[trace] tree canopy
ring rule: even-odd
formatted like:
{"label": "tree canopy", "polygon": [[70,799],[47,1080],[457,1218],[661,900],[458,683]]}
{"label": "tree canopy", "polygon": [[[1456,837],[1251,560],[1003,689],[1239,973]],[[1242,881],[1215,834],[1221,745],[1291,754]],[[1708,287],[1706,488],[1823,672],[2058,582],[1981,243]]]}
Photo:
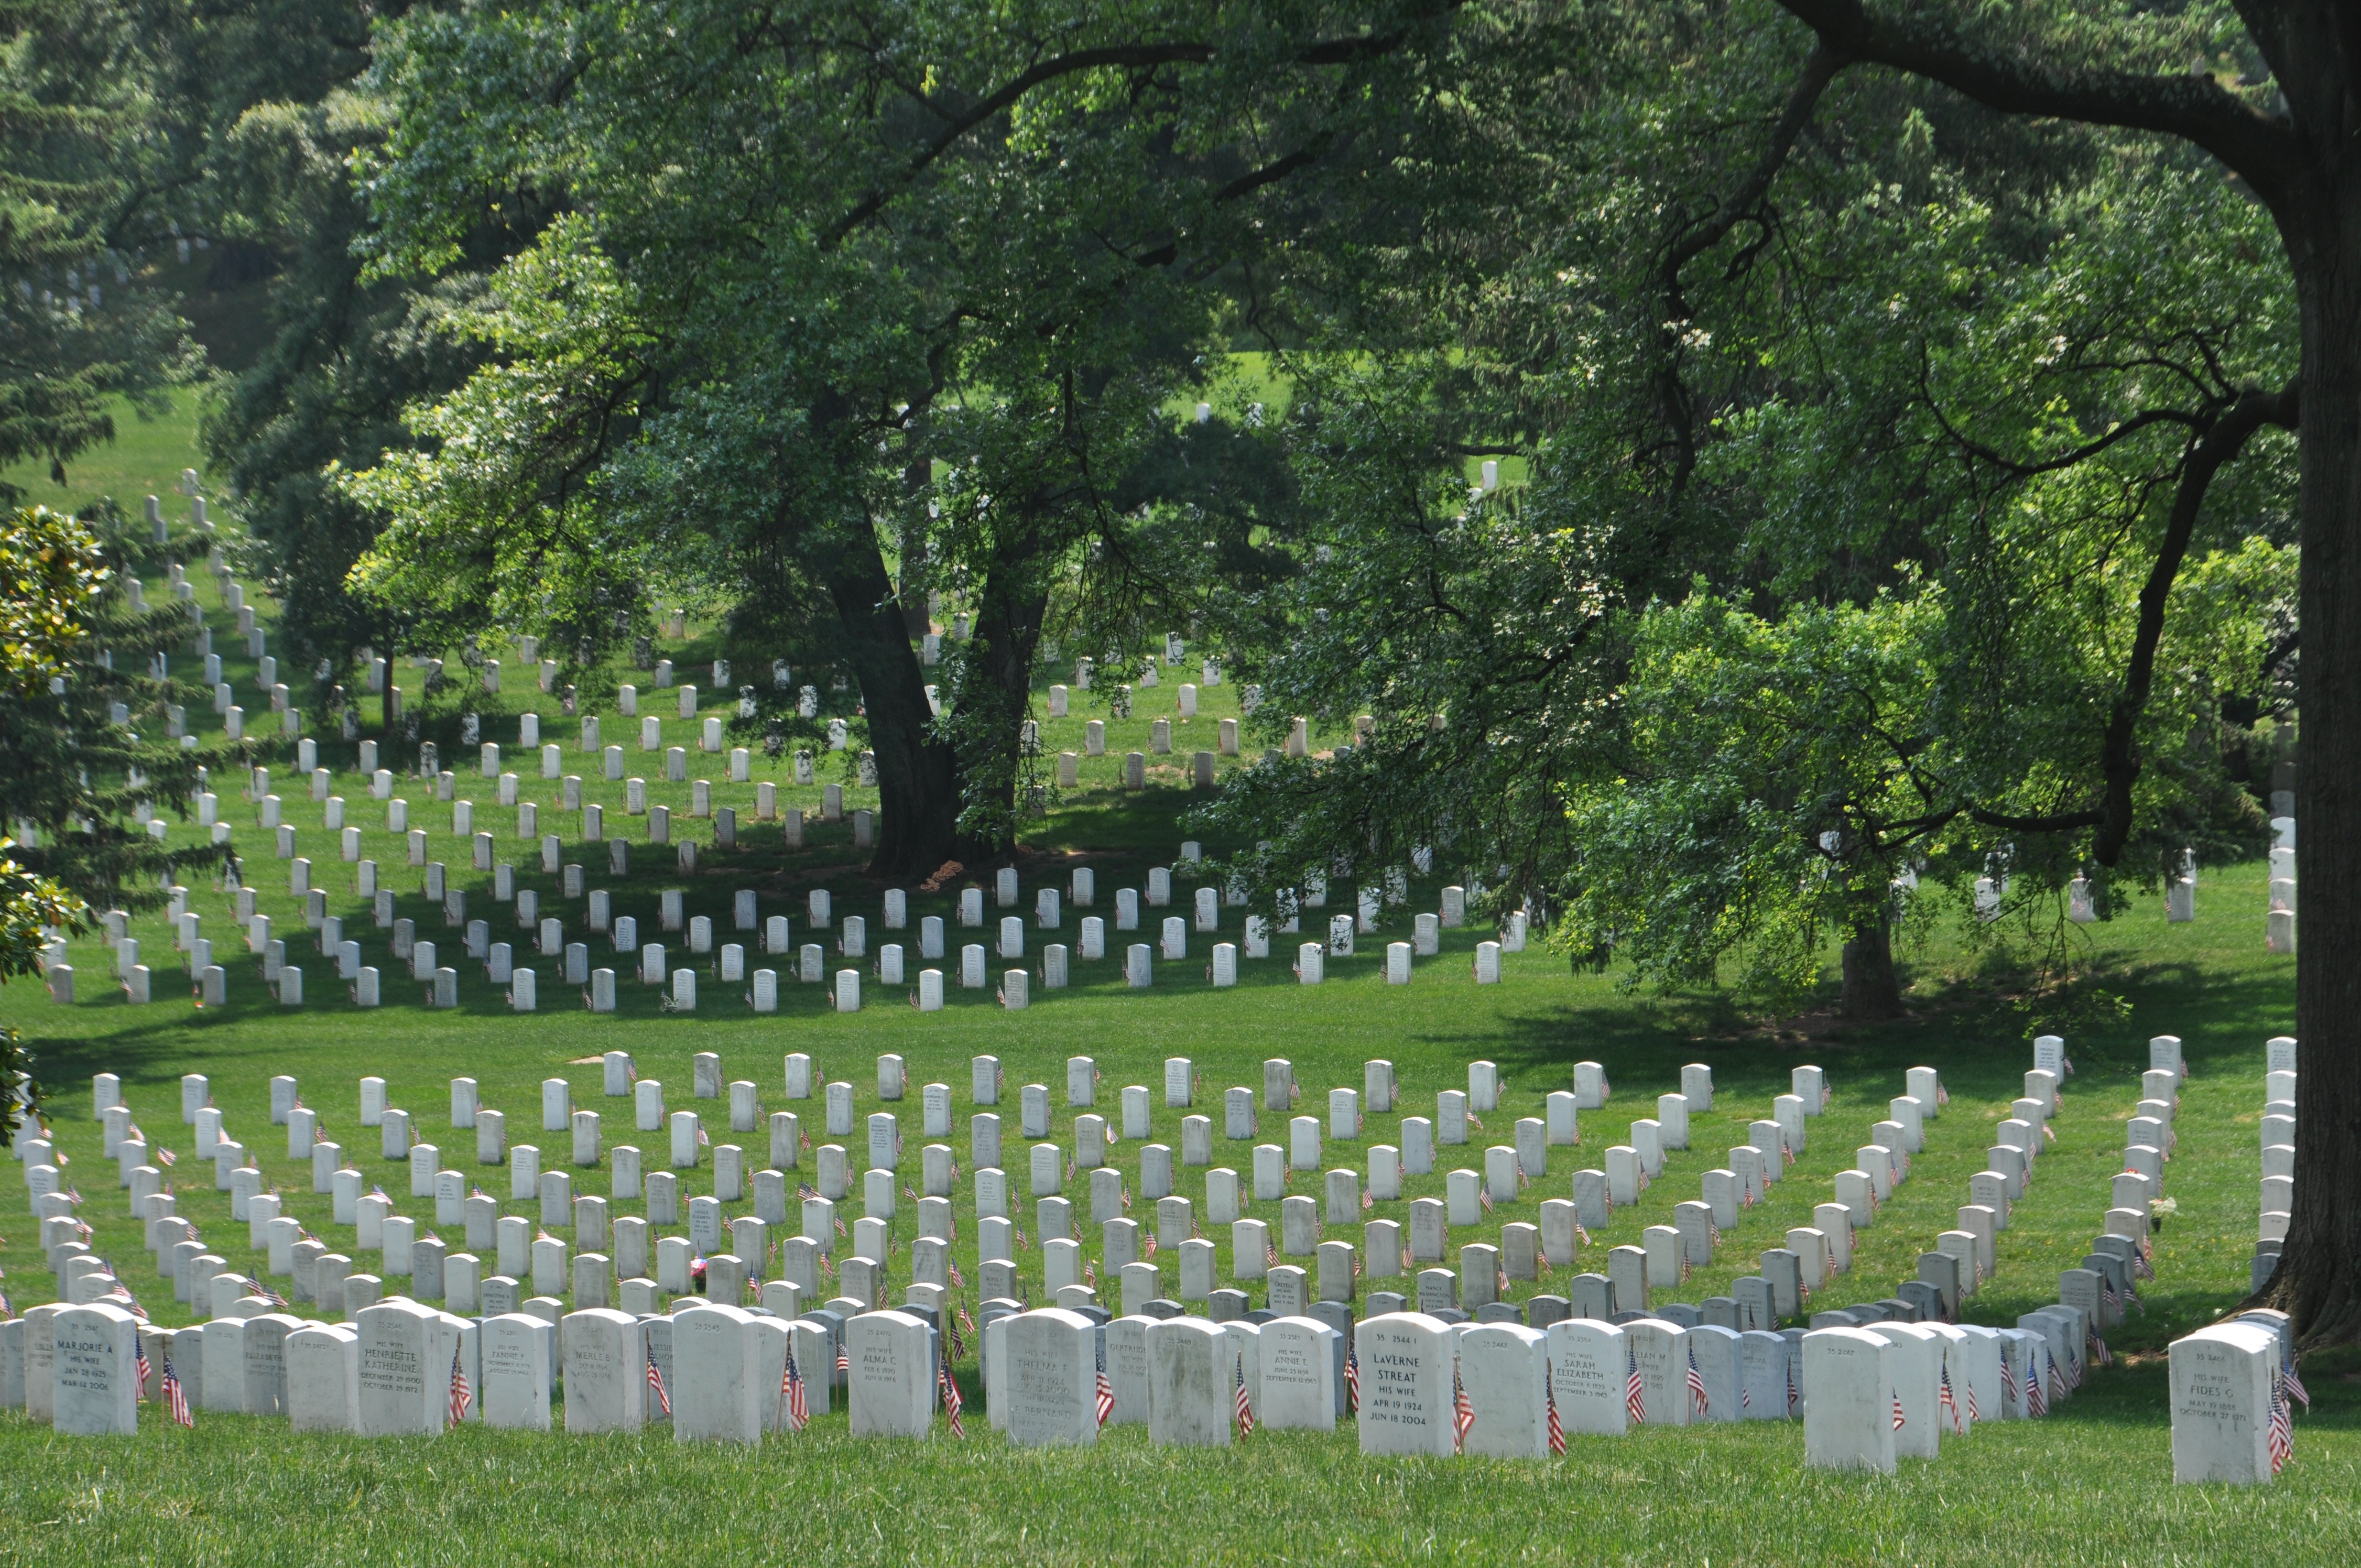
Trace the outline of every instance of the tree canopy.
{"label": "tree canopy", "polygon": [[[1902,1006],[1910,938],[1938,921],[2065,951],[2068,901],[2103,919],[2198,860],[2256,851],[2291,795],[2305,824],[2308,947],[2361,937],[2336,867],[2361,840],[2334,789],[2361,740],[2349,497],[2361,483],[2360,287],[2350,27],[2319,0],[2114,9],[2050,0],[2001,10],[1821,0],[1475,7],[1414,0],[829,6],[800,0],[568,0],[281,16],[269,5],[159,14],[83,0],[16,14],[48,195],[16,271],[126,256],[196,213],[281,269],[270,351],[225,391],[212,423],[312,656],[336,677],[362,645],[427,652],[498,629],[533,633],[578,675],[683,602],[716,616],[746,670],[742,730],[776,749],[849,720],[884,792],[879,875],[1009,852],[1048,792],[1021,740],[1041,666],[1090,656],[1102,701],[1175,630],[1259,689],[1253,738],[1272,745],[1306,716],[1347,743],[1244,769],[1201,817],[1264,912],[1284,917],[1301,889],[1438,856],[1501,912],[1529,908],[1574,962],[1615,962],[1634,983],[1735,981],[1765,1008],[1808,1003],[1835,956],[1848,1013]],[[19,376],[24,451],[76,451],[125,358],[54,286],[9,326],[81,382]],[[2307,1053],[2348,1033],[2361,987],[2309,962],[2300,984]],[[2361,1256],[2361,1222],[2316,1221],[2315,1245]],[[939,607],[972,623],[928,665]],[[304,45],[269,61],[263,30],[282,21]]]}

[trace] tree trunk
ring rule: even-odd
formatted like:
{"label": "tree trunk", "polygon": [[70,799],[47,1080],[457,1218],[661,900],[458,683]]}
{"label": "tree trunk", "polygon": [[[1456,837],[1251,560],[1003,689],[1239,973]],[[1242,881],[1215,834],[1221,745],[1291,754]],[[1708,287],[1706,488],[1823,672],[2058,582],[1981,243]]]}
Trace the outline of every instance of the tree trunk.
{"label": "tree trunk", "polygon": [[2279,1266],[2260,1297],[2290,1312],[2305,1343],[2340,1343],[2361,1338],[2361,904],[2354,876],[2361,859],[2361,555],[2354,532],[2361,512],[2361,164],[2340,181],[2324,174],[2308,213],[2281,219],[2301,303],[2300,691],[2303,762],[2297,777],[2299,885],[2304,889],[2296,991],[2302,1113],[2297,1123],[2293,1208]]}
{"label": "tree trunk", "polygon": [[1859,918],[1842,949],[1842,988],[1839,1011],[1847,1019],[1879,1020],[1899,1015],[1903,1010],[1897,972],[1893,956],[1890,913],[1882,908],[1876,915]]}
{"label": "tree trunk", "polygon": [[950,746],[928,735],[931,715],[922,675],[873,529],[855,527],[840,549],[829,553],[827,583],[844,633],[847,654],[860,684],[881,791],[880,822],[870,873],[881,877],[926,878],[948,861],[968,859],[973,850],[958,832],[961,791],[958,762]]}
{"label": "tree trunk", "polygon": [[[1022,724],[1030,715],[1030,685],[1047,597],[1033,585],[1038,570],[1031,558],[1020,555],[1014,559],[995,558],[987,576],[972,642],[963,655],[969,662],[961,696],[962,704],[990,708],[983,728],[970,737],[971,785],[989,788],[998,821],[1006,824],[1005,833],[994,833],[996,850],[1016,844],[1021,808],[1017,795],[1024,762],[1019,754]],[[980,744],[986,753],[978,757],[972,748]]]}

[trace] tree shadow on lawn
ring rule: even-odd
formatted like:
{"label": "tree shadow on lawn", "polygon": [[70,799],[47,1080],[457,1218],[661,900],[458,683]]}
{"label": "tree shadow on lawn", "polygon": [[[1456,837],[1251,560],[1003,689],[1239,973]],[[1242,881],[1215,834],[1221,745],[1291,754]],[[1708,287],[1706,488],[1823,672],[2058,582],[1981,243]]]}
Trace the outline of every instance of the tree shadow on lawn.
{"label": "tree shadow on lawn", "polygon": [[[299,1018],[302,1012],[262,998],[232,1001],[222,1006],[183,1008],[168,999],[135,1010],[126,1003],[104,1003],[82,1019],[101,1027],[87,1035],[48,1035],[30,1025],[23,1026],[25,1040],[35,1059],[35,1076],[51,1098],[64,1095],[99,1071],[117,1072],[129,1083],[181,1077],[200,1041],[205,1071],[218,1074],[225,1064],[247,1058],[272,1066],[301,1058],[302,1045],[273,1030],[247,1028],[263,1017]],[[343,1048],[323,1042],[323,1051]],[[104,1027],[119,1019],[119,1027]]]}
{"label": "tree shadow on lawn", "polygon": [[[1507,1074],[1541,1074],[1555,1086],[1570,1086],[1574,1062],[1595,1058],[1626,1080],[1676,1086],[1680,1066],[1701,1061],[1715,1069],[1717,1089],[1779,1085],[1796,1065],[1819,1065],[1837,1081],[1866,1075],[1896,1078],[1911,1065],[1935,1065],[1949,1089],[1984,1099],[2013,1099],[2032,1062],[2032,1035],[2046,1031],[2010,991],[1982,977],[1943,984],[1900,1019],[1849,1024],[1815,1015],[1808,1029],[1781,1027],[1744,1013],[1729,992],[1683,991],[1619,993],[1612,1003],[1586,1003],[1570,996],[1561,1010],[1495,1015],[1479,1030],[1426,1032],[1421,1041],[1470,1058],[1488,1054]],[[2125,1014],[2066,1036],[2079,1074],[2136,1074],[2148,1067],[2148,1039],[2156,1034],[2178,1034],[2192,1072],[2211,1068],[2235,1072],[2257,1062],[2263,1038],[2291,1023],[2292,1003],[2282,977],[2264,970],[2226,970],[2193,961],[2172,960],[2109,967],[2085,975],[2084,985],[2112,987],[2130,1004]]]}

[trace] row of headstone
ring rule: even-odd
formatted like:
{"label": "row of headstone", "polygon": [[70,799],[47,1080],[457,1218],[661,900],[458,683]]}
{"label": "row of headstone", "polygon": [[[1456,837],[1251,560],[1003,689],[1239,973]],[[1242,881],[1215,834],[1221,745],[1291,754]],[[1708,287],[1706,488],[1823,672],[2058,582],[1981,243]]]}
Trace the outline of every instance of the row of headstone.
{"label": "row of headstone", "polygon": [[1817,1328],[1804,1335],[1799,1346],[1806,1464],[1815,1467],[1895,1472],[1902,1458],[1938,1458],[1942,1441],[1966,1439],[1982,1421],[2037,1419],[2081,1383],[2082,1319],[2071,1308],[2055,1307],[2023,1315],[2015,1329],[1885,1318],[1855,1326]]}
{"label": "row of headstone", "polygon": [[2287,1234],[2293,1206],[2298,1115],[2297,1040],[2290,1036],[2275,1036],[2267,1042],[2265,1083],[2260,1130],[2259,1227],[2252,1266],[2253,1288],[2259,1291],[2274,1271]]}
{"label": "row of headstone", "polygon": [[2267,952],[2294,955],[2297,939],[2296,819],[2290,815],[2281,814],[2270,818],[2275,839],[2268,854],[2268,874],[2266,940]]}

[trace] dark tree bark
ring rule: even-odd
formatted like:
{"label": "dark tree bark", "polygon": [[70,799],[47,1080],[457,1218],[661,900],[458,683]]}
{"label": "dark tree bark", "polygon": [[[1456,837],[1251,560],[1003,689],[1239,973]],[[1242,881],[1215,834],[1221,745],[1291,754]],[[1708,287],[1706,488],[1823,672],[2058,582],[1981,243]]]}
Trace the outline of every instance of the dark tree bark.
{"label": "dark tree bark", "polygon": [[1847,1018],[1867,1021],[1892,1018],[1903,1013],[1900,987],[1893,949],[1890,915],[1883,910],[1877,915],[1858,919],[1842,948],[1840,1013]]}
{"label": "dark tree bark", "polygon": [[881,804],[876,848],[868,870],[878,877],[926,878],[950,860],[966,861],[976,850],[958,833],[961,792],[959,764],[950,746],[928,734],[931,715],[919,666],[873,529],[862,527],[828,553],[825,571],[829,590],[837,609],[848,657],[861,688],[878,773]]}
{"label": "dark tree bark", "polygon": [[2361,794],[2347,782],[2361,771],[2361,555],[2354,533],[2361,516],[2361,8],[2345,0],[2241,0],[2237,10],[2284,95],[2284,112],[2267,112],[2201,73],[2157,74],[2103,64],[2063,64],[2034,41],[1983,36],[1964,7],[1863,4],[1861,0],[1779,0],[1816,32],[1820,49],[1850,62],[1886,66],[1938,82],[2002,112],[2158,132],[2191,141],[2231,170],[2273,214],[2299,293],[2302,360],[2298,378],[2301,635],[2301,711],[2306,756],[2298,782],[2298,873],[2307,888],[2296,992],[2304,1113],[2297,1124],[2294,1208],[2279,1267],[2257,1299],[2290,1311],[2305,1345],[2361,1340],[2361,969],[2351,959],[2361,948]]}
{"label": "dark tree bark", "polygon": [[972,644],[967,652],[968,679],[961,688],[961,700],[989,711],[988,727],[977,747],[970,789],[989,788],[998,820],[1008,825],[1005,838],[994,833],[994,850],[1009,849],[1016,841],[1019,806],[1016,794],[1023,766],[1018,752],[1022,724],[1030,713],[1030,688],[1048,594],[1038,587],[1038,544],[1028,539],[1017,549],[994,560],[987,574]]}

